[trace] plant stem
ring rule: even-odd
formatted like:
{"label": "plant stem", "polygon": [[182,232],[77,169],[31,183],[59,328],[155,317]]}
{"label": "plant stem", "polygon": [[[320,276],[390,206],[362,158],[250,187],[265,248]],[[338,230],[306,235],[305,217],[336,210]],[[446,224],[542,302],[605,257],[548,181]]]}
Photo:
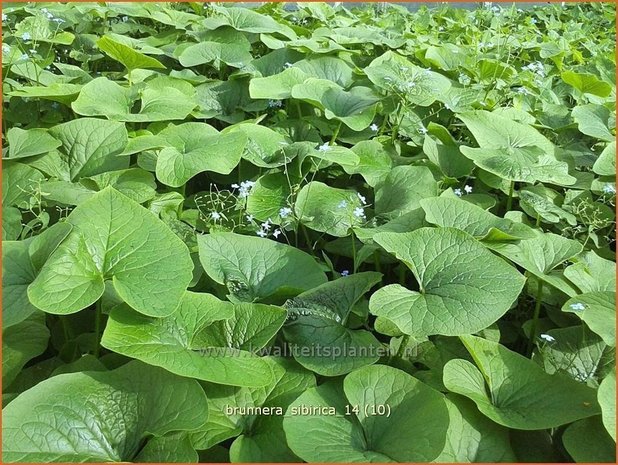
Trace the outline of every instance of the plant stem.
{"label": "plant stem", "polygon": [[330,141],[330,145],[334,145],[334,144],[339,133],[342,125],[342,121],[341,123],[340,121]]}
{"label": "plant stem", "polygon": [[534,341],[536,341],[538,328],[538,323],[542,301],[543,281],[539,280],[538,285],[537,291],[535,299],[536,299],[530,336],[528,343],[528,354],[532,355],[534,345]]}
{"label": "plant stem", "polygon": [[101,304],[101,300],[98,300],[95,304],[95,337],[96,343],[93,355],[98,358],[99,354],[101,331],[101,321],[102,315]]}
{"label": "plant stem", "polygon": [[353,273],[356,273],[357,267],[357,261],[356,254],[357,256],[355,237],[353,229],[352,231],[351,237],[352,241],[353,267]]}
{"label": "plant stem", "polygon": [[311,247],[311,241],[306,227],[302,224],[300,226],[304,236],[306,244],[306,247],[308,247],[311,254],[312,255],[315,257],[314,250],[313,252],[313,247]]}
{"label": "plant stem", "polygon": [[508,198],[507,201],[506,210],[507,212],[511,210],[512,205],[512,201],[514,192],[514,186],[515,182],[513,181],[511,181],[510,185]]}
{"label": "plant stem", "polygon": [[398,358],[403,358],[404,352],[407,345],[409,341],[410,337],[409,335],[404,335],[401,340],[396,356]]}
{"label": "plant stem", "polygon": [[404,265],[402,264],[400,264],[399,271],[399,284],[403,286],[405,283],[405,272],[406,270]]}

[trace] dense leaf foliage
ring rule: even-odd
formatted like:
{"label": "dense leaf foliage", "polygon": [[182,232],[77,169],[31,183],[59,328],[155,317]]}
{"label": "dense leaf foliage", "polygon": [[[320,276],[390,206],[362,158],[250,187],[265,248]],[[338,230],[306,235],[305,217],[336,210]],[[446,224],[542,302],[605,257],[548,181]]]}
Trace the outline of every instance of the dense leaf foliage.
{"label": "dense leaf foliage", "polygon": [[2,175],[3,461],[21,462],[614,462],[616,433],[615,104],[615,7],[607,3],[557,4],[531,7],[484,5],[472,10],[449,7],[408,9],[379,2],[351,10],[335,3],[261,4],[252,7],[206,3],[67,3],[7,3],[2,15],[3,126]]}

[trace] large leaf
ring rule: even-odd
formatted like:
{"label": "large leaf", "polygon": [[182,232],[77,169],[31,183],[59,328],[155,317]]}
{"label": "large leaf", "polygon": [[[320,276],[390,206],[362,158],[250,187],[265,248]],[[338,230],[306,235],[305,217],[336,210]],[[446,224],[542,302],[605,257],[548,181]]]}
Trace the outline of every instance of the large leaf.
{"label": "large leaf", "polygon": [[478,111],[457,115],[472,133],[480,148],[461,147],[461,152],[481,168],[505,179],[513,181],[535,182],[539,181],[571,186],[577,180],[568,174],[568,165],[564,162],[558,161],[554,156],[554,147],[552,143],[535,129],[528,125],[517,122],[509,118],[485,111]]}
{"label": "large leaf", "polygon": [[599,257],[594,251],[590,251],[575,259],[575,263],[565,268],[564,275],[583,292],[610,291],[615,292],[616,288],[616,266],[615,262]]}
{"label": "large leaf", "polygon": [[213,31],[207,31],[202,39],[199,43],[191,45],[183,50],[179,57],[179,61],[183,66],[188,67],[214,62],[214,66],[219,68],[221,63],[238,68],[241,68],[250,62],[253,58],[250,52],[251,46],[245,35],[238,31],[228,27],[224,27]]}
{"label": "large leaf", "polygon": [[409,233],[391,233],[387,232],[376,234],[373,239],[388,252],[394,255],[411,270],[419,285],[419,291],[412,291],[398,284],[392,284],[380,289],[371,296],[369,307],[373,314],[391,320],[402,332],[419,337],[438,334],[447,335],[471,334],[486,328],[507,312],[523,288],[524,279],[513,267],[488,251],[467,233],[451,228],[423,228]]}
{"label": "large leaf", "polygon": [[566,450],[573,459],[579,463],[616,463],[616,444],[605,430],[601,422],[599,417],[592,417],[576,421],[567,427],[562,436],[562,441]]}
{"label": "large leaf", "polygon": [[405,58],[392,51],[388,51],[375,59],[364,70],[370,80],[377,86],[389,92],[403,95],[410,103],[422,106],[429,106],[447,92],[451,86],[450,80],[441,74],[421,68],[413,64]]}
{"label": "large leaf", "polygon": [[[197,105],[195,97],[195,91],[189,83],[165,77],[160,77],[148,82],[139,94],[116,83],[104,77],[99,77],[91,81],[83,87],[78,97],[72,104],[73,110],[78,114],[84,116],[104,116],[111,120],[131,122],[144,122],[174,120],[184,120]],[[141,103],[139,111],[133,112],[134,106],[139,99]],[[99,97],[105,94],[105,100]]]}
{"label": "large leaf", "polygon": [[46,130],[40,129],[35,129],[25,130],[15,127],[8,130],[7,135],[9,149],[8,156],[13,159],[20,158],[24,158],[42,154],[50,151],[60,146],[62,143],[50,135]]}
{"label": "large leaf", "polygon": [[614,369],[600,384],[598,392],[598,400],[601,407],[603,424],[612,438],[616,441],[616,374]]}
{"label": "large leaf", "polygon": [[319,266],[311,256],[293,247],[262,238],[244,236],[232,233],[210,233],[212,234],[198,236],[200,262],[208,275],[216,282],[227,286],[233,298],[240,301],[249,301],[272,299],[282,299],[293,296],[326,282],[327,278]]}
{"label": "large leaf", "polygon": [[283,324],[286,314],[283,309],[259,304],[237,304],[221,301],[211,295],[186,292],[177,310],[170,316],[163,318],[154,318],[141,315],[124,305],[113,308],[100,344],[113,351],[165,369],[179,375],[227,385],[244,386],[263,386],[271,381],[273,375],[267,363],[250,352],[260,350]]}
{"label": "large leaf", "polygon": [[510,220],[496,216],[476,205],[458,198],[440,197],[434,197],[420,200],[420,205],[424,211],[426,221],[441,227],[453,227],[466,232],[479,239],[503,241],[519,240],[525,238],[534,238],[535,236],[531,229],[522,223],[516,223]]}
{"label": "large leaf", "polygon": [[600,411],[596,398],[595,390],[563,374],[548,375],[540,366],[523,356],[509,350],[498,343],[473,336],[460,336],[461,340],[474,360],[476,365],[462,359],[451,360],[444,366],[444,384],[449,390],[463,395],[473,400],[481,412],[497,423],[514,429],[531,430],[551,428],[592,416],[597,415]]}
{"label": "large leaf", "polygon": [[611,93],[612,87],[609,83],[599,80],[596,75],[585,73],[577,73],[568,69],[561,74],[561,78],[567,83],[582,93],[594,95],[601,97],[608,97]]}
{"label": "large leaf", "polygon": [[449,462],[453,463],[472,462],[515,462],[516,458],[509,442],[508,429],[496,424],[480,413],[471,401],[461,396],[449,394],[446,398],[449,415],[449,424],[445,448],[435,462]]}
{"label": "large leaf", "polygon": [[[380,358],[380,343],[370,332],[363,330],[352,330],[345,326],[353,306],[369,289],[380,281],[382,274],[373,272],[355,273],[355,274],[329,282],[305,292],[285,303],[289,316],[283,332],[288,342],[298,349],[293,352],[294,358],[303,366],[319,374],[327,376],[335,376],[347,373],[357,368],[374,363]],[[304,348],[310,349],[306,354]]]}
{"label": "large leaf", "polygon": [[143,54],[126,45],[116,41],[108,36],[104,36],[97,41],[97,47],[113,59],[123,64],[129,71],[141,68],[165,69],[164,65],[156,59]]}
{"label": "large leaf", "polygon": [[249,86],[249,92],[252,99],[273,99],[277,100],[290,98],[292,89],[296,85],[301,84],[308,76],[298,68],[293,67],[271,76],[251,79]]}
{"label": "large leaf", "polygon": [[[298,459],[287,446],[282,426],[283,414],[291,401],[307,389],[315,387],[315,376],[290,359],[284,358],[267,357],[263,359],[271,367],[274,374],[273,380],[264,387],[237,387],[209,384],[205,385],[209,407],[209,418],[207,423],[192,435],[193,444],[200,449],[204,449],[226,439],[238,436],[230,448],[230,454],[233,461],[242,462],[297,462]],[[260,416],[260,408],[264,412]],[[254,409],[255,414],[249,410]]]}
{"label": "large leaf", "polygon": [[435,197],[438,193],[438,185],[433,176],[429,168],[420,166],[399,166],[392,169],[385,179],[376,189],[376,214],[385,216],[389,218],[396,217],[409,212],[419,207],[421,200],[428,197]]}
{"label": "large leaf", "polygon": [[[429,462],[437,458],[444,448],[449,421],[447,407],[443,395],[404,372],[388,366],[377,365],[361,368],[346,376],[342,389],[337,382],[330,382],[308,390],[296,399],[288,409],[283,423],[289,446],[296,455],[308,462]],[[391,415],[376,415],[372,409],[387,407]],[[311,431],[311,441],[307,440],[307,433]],[[303,406],[309,413],[300,413]]]}
{"label": "large leaf", "polygon": [[348,235],[350,228],[362,225],[366,222],[363,206],[356,192],[350,190],[338,189],[318,181],[312,181],[304,186],[298,194],[295,204],[295,211],[296,215],[304,225],[314,230],[327,233],[334,236],[343,237]]}
{"label": "large leaf", "polygon": [[[3,461],[8,462],[107,462],[130,461],[139,451],[142,441],[151,435],[160,436],[172,431],[192,430],[202,425],[206,421],[208,412],[205,394],[197,381],[179,377],[159,368],[151,367],[135,361],[109,372],[82,372],[58,375],[44,381],[21,394],[3,409]],[[110,418],[115,422],[110,427]]]}
{"label": "large leaf", "polygon": [[603,106],[595,104],[589,104],[587,105],[581,105],[573,108],[572,113],[573,118],[577,124],[580,132],[584,134],[601,140],[610,142],[615,141],[615,135],[611,131],[613,125],[615,133],[615,115],[613,119],[610,110]]}
{"label": "large leaf", "polygon": [[3,386],[9,386],[28,361],[44,352],[47,347],[50,333],[45,324],[45,314],[38,312],[27,319],[15,325],[8,328],[4,328],[2,334],[2,380]]}
{"label": "large leaf", "polygon": [[578,255],[583,248],[580,242],[551,233],[545,233],[537,232],[535,238],[521,241],[517,243],[495,242],[488,244],[490,248],[512,261],[545,282],[550,284],[568,295],[572,296],[577,292],[563,279],[561,271],[555,270],[561,263]]}
{"label": "large leaf", "polygon": [[76,312],[94,303],[103,295],[106,280],[111,280],[117,293],[134,309],[146,315],[159,317],[171,314],[177,307],[183,294],[191,279],[193,264],[186,246],[168,227],[147,210],[112,188],[108,187],[77,207],[66,220],[75,227],[66,239],[52,255],[28,290],[30,301],[37,307],[49,313],[64,314]]}
{"label": "large leaf", "polygon": [[586,293],[572,297],[563,305],[562,311],[574,313],[586,323],[590,329],[602,337],[606,344],[615,347],[616,343],[616,293],[612,291],[599,291]]}
{"label": "large leaf", "polygon": [[223,174],[229,174],[239,163],[248,138],[241,132],[221,134],[208,125],[200,123],[186,123],[161,132],[159,136],[167,141],[167,145],[173,146],[162,148],[157,157],[156,173],[158,179],[165,184],[174,187],[181,186],[194,176],[205,171],[210,171]]}
{"label": "large leaf", "polygon": [[66,164],[71,180],[77,180],[82,177],[90,176],[110,171],[123,169],[128,167],[128,160],[115,156],[123,151],[128,141],[128,135],[124,124],[120,123],[91,118],[81,118],[53,127],[49,132],[62,143],[61,151],[61,158]]}

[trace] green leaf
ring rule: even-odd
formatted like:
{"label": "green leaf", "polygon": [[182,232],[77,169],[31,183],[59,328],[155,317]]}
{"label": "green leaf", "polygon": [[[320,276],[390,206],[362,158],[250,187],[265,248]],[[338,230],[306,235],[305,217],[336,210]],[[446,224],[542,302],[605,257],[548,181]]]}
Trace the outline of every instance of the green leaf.
{"label": "green leaf", "polygon": [[211,295],[186,292],[178,308],[172,315],[162,318],[154,318],[141,315],[125,305],[115,307],[111,313],[101,343],[107,349],[165,369],[178,375],[223,384],[239,386],[262,386],[270,382],[273,375],[267,363],[251,353],[261,348],[281,326],[285,318],[285,311],[281,308],[255,304],[237,304],[221,301]]}
{"label": "green leaf", "polygon": [[[156,183],[154,177],[151,173],[140,168],[132,168],[125,170],[113,171],[109,171],[87,178],[83,178],[79,181],[94,192],[102,190],[109,186],[115,189],[137,203],[144,203],[154,198],[156,194]],[[48,187],[47,183],[44,187]]]}
{"label": "green leaf", "polygon": [[616,375],[614,369],[600,384],[598,392],[598,400],[601,407],[603,424],[611,437],[616,441]]}
{"label": "green leaf", "polygon": [[459,336],[477,365],[461,359],[450,360],[444,367],[444,385],[451,391],[465,396],[473,400],[481,412],[497,423],[514,429],[533,430],[552,428],[598,414],[600,410],[596,398],[595,390],[562,374],[549,375],[540,366],[523,356],[507,349],[498,343],[472,336]]}
{"label": "green leaf", "polygon": [[250,52],[251,46],[244,34],[230,28],[223,28],[219,30],[212,31],[206,36],[204,41],[191,45],[182,51],[179,57],[180,63],[186,67],[190,67],[213,62],[215,67],[219,68],[221,63],[238,68],[241,68],[248,64],[253,58]]}
{"label": "green leaf", "polygon": [[[71,105],[73,110],[78,114],[84,116],[104,116],[110,120],[132,122],[145,122],[175,120],[184,120],[193,110],[197,105],[195,89],[189,83],[164,76],[148,82],[139,94],[123,87],[105,77],[96,78],[83,87],[78,97]],[[141,103],[140,108],[136,114],[132,110],[139,99]],[[100,95],[105,95],[106,99],[101,99]]]}
{"label": "green leaf", "polygon": [[25,164],[18,162],[11,162],[7,160],[2,162],[2,203],[3,207],[18,206],[16,207],[28,208],[30,199],[38,192],[40,182],[45,178],[41,172]]}
{"label": "green leaf", "polygon": [[510,241],[536,237],[531,229],[526,225],[493,215],[482,208],[458,198],[440,197],[435,197],[420,200],[420,205],[425,213],[425,220],[432,224],[443,227],[451,227],[459,229],[481,240],[489,240]]}
{"label": "green leaf", "polygon": [[570,296],[575,295],[575,290],[564,280],[561,272],[555,269],[561,264],[579,254],[583,250],[582,243],[551,233],[543,233],[537,231],[535,239],[528,239],[515,243],[500,243],[496,242],[488,243],[488,247],[517,264],[538,278],[560,290]]}
{"label": "green leaf", "polygon": [[368,78],[377,86],[391,93],[404,95],[410,103],[421,106],[430,106],[451,88],[451,81],[441,74],[421,68],[413,64],[405,58],[392,51],[388,51],[376,58],[364,70]]}
{"label": "green leaf", "polygon": [[24,241],[3,241],[2,246],[2,317],[3,329],[15,325],[25,320],[32,314],[37,311],[36,307],[32,305],[28,299],[27,292],[28,287],[36,277],[36,271],[32,265],[28,251],[28,243]]}
{"label": "green leaf", "polygon": [[26,319],[10,327],[4,327],[2,334],[2,382],[4,387],[9,386],[28,361],[43,353],[47,347],[50,334],[45,323],[45,316],[40,311]]}
{"label": "green leaf", "polygon": [[[216,132],[212,134],[202,128],[209,125],[198,123],[186,123],[175,128],[174,134],[180,141],[174,143],[174,147],[165,147],[158,153],[156,169],[157,178],[164,184],[174,187],[183,186],[189,179],[202,172],[209,171],[228,175],[239,163],[247,142],[245,134],[239,132],[222,134]],[[165,137],[165,134],[159,134],[160,137]]]}
{"label": "green leaf", "polygon": [[471,401],[463,397],[451,394],[445,397],[449,414],[449,423],[445,448],[435,462],[467,463],[472,462],[513,462],[517,460],[509,442],[509,435],[507,429],[491,421],[480,412]]}
{"label": "green leaf", "polygon": [[67,238],[51,256],[35,280],[28,289],[29,300],[37,307],[49,313],[62,314],[74,313],[94,303],[102,296],[106,281],[111,280],[115,289],[124,301],[137,311],[146,315],[160,317],[170,315],[178,306],[180,299],[191,279],[193,265],[186,245],[170,230],[150,212],[112,188],[108,187],[77,207],[66,220],[75,227]]}
{"label": "green leaf", "polygon": [[404,333],[419,337],[439,334],[451,336],[478,332],[496,321],[507,312],[523,288],[524,279],[516,270],[501,259],[493,255],[467,233],[451,228],[424,228],[408,233],[378,233],[373,239],[388,252],[394,255],[411,270],[419,285],[419,291],[411,291],[398,284],[392,284],[380,289],[371,296],[369,307],[372,314],[389,319]]}
{"label": "green leaf", "polygon": [[[343,389],[334,381],[307,390],[292,403],[288,409],[283,424],[289,446],[296,455],[308,462],[428,462],[436,459],[444,448],[449,421],[447,407],[443,395],[404,372],[388,366],[377,365],[361,368],[346,376],[343,382]],[[391,415],[372,415],[372,409],[388,405]],[[319,409],[314,413],[300,413],[303,407]],[[307,440],[307,432],[311,432],[311,441]],[[346,404],[350,410],[346,413]],[[359,409],[352,413],[354,407]]]}
{"label": "green leaf", "polygon": [[610,122],[613,122],[614,131],[615,133],[615,118],[607,108],[601,105],[593,104],[576,106],[572,111],[572,116],[578,126],[579,131],[584,134],[601,140],[611,142],[615,141],[615,136],[610,130]]}
{"label": "green leaf", "polygon": [[227,286],[231,297],[240,301],[250,301],[272,299],[284,299],[324,283],[327,279],[320,267],[311,256],[293,247],[262,238],[244,236],[232,233],[213,233],[198,236],[199,255],[201,264],[208,276],[216,282]]}
{"label": "green leaf", "polygon": [[564,271],[565,277],[579,288],[583,293],[601,291],[608,291],[615,292],[616,288],[616,266],[615,262],[599,257],[594,251],[590,251],[575,259],[575,263],[567,267]]}
{"label": "green leaf", "polygon": [[143,54],[124,44],[117,42],[108,36],[104,36],[96,42],[98,48],[113,59],[123,64],[130,71],[137,69],[165,69],[166,67],[156,59]]}
{"label": "green leaf", "polygon": [[2,240],[17,240],[22,230],[22,215],[20,210],[16,208],[4,205],[2,213]]}
{"label": "green leaf", "polygon": [[590,329],[602,337],[606,344],[613,347],[616,347],[616,293],[613,291],[598,291],[596,292],[590,292],[572,297],[562,306],[562,311],[572,313],[574,313],[586,323]]}
{"label": "green leaf", "polygon": [[554,147],[552,143],[535,129],[528,125],[517,122],[505,117],[485,111],[477,111],[457,115],[472,133],[480,148],[461,147],[461,152],[479,167],[505,179],[513,181],[534,182],[539,181],[571,186],[577,180],[568,174],[568,164],[557,160],[554,155]]}
{"label": "green leaf", "polygon": [[594,95],[601,97],[608,97],[611,93],[612,87],[609,83],[599,80],[596,75],[585,73],[577,73],[570,70],[562,72],[561,76],[562,80],[582,93]]}
{"label": "green leaf", "polygon": [[247,203],[246,210],[248,214],[253,215],[258,221],[265,221],[269,219],[275,224],[280,224],[284,221],[280,216],[280,212],[282,208],[289,208],[289,201],[291,194],[288,178],[282,173],[274,173],[265,175],[259,178],[251,189],[251,193],[247,199]]}
{"label": "green leaf", "polygon": [[29,157],[46,153],[60,146],[62,143],[53,137],[44,129],[34,129],[24,130],[13,126],[7,133],[9,148],[8,156],[12,159]]}
{"label": "green leaf", "polygon": [[[316,383],[314,375],[288,358],[265,357],[264,361],[268,362],[274,374],[273,380],[265,387],[238,387],[204,384],[209,406],[209,420],[201,429],[191,434],[196,447],[204,449],[226,439],[238,436],[229,449],[232,460],[241,462],[249,459],[253,462],[297,462],[298,458],[288,448],[282,426],[283,414],[290,403],[299,395],[307,389],[314,387]],[[260,415],[260,409],[270,409],[267,414]],[[258,409],[255,414],[248,409]]]}
{"label": "green leaf", "polygon": [[318,181],[312,181],[305,185],[298,194],[295,204],[295,211],[296,215],[304,225],[316,231],[325,232],[336,237],[344,237],[348,235],[350,228],[362,225],[365,221],[365,214],[359,215],[354,212],[360,213],[363,206],[356,192],[348,190],[334,188]]}
{"label": "green leaf", "polygon": [[614,140],[606,147],[595,162],[593,166],[593,171],[597,174],[603,176],[616,176],[616,144]]}
{"label": "green leaf", "polygon": [[615,463],[616,459],[615,443],[605,430],[599,417],[592,417],[575,422],[567,427],[562,436],[562,441],[566,450],[573,459],[579,463]]}
{"label": "green leaf", "polygon": [[556,339],[550,343],[541,345],[538,351],[538,356],[542,365],[547,373],[552,374],[558,372],[567,373],[574,379],[581,382],[592,380],[602,361],[604,351],[607,347],[603,340],[583,325],[548,330],[546,333]]}
{"label": "green leaf", "polygon": [[[285,303],[289,316],[283,332],[288,342],[299,349],[293,352],[294,358],[304,367],[324,376],[336,376],[350,372],[360,367],[374,363],[379,359],[381,346],[378,340],[369,331],[349,329],[346,325],[352,306],[381,279],[382,274],[374,272],[355,273],[355,274],[326,283],[303,293]],[[303,348],[309,348],[308,354],[303,353]]]}
{"label": "green leaf", "polygon": [[388,218],[393,218],[409,212],[418,208],[422,199],[438,195],[438,185],[433,176],[429,168],[421,166],[397,166],[390,171],[383,183],[377,186],[376,190],[375,209],[377,215],[382,215]]}
{"label": "green leaf", "polygon": [[[106,462],[131,461],[139,451],[142,441],[151,435],[160,436],[172,431],[194,430],[206,421],[208,412],[205,394],[197,381],[179,377],[162,370],[134,361],[108,372],[82,372],[58,375],[44,381],[20,395],[3,409],[3,460],[7,462]],[[110,428],[110,418],[114,419],[116,427]],[[62,412],[62,421],[59,421],[58,412]]]}
{"label": "green leaf", "polygon": [[161,437],[152,437],[140,451],[138,455],[133,459],[137,463],[198,463],[199,459],[198,454],[193,447],[189,436],[186,432],[166,435]]}
{"label": "green leaf", "polygon": [[331,56],[311,56],[295,63],[293,67],[304,72],[307,77],[322,79],[331,81],[335,83],[339,86],[345,88],[349,87],[353,81],[353,69],[342,59]]}
{"label": "green leaf", "polygon": [[249,88],[249,92],[252,99],[273,99],[277,100],[291,98],[292,89],[295,85],[302,84],[308,76],[303,71],[293,66],[292,68],[286,69],[282,72],[271,76],[259,78],[254,78],[250,81]]}
{"label": "green leaf", "polygon": [[282,148],[287,144],[284,136],[270,128],[251,123],[241,123],[226,128],[221,134],[240,132],[245,134],[248,140],[243,152],[242,157],[256,166],[264,168],[271,168],[281,166],[286,163]]}
{"label": "green leaf", "polygon": [[127,168],[128,160],[115,156],[123,151],[128,141],[128,135],[124,124],[120,123],[91,118],[81,118],[53,127],[49,132],[63,144],[60,149],[62,161],[67,165],[71,180],[76,180],[80,178],[120,169]]}
{"label": "green leaf", "polygon": [[388,175],[392,168],[392,160],[386,151],[380,143],[376,141],[371,140],[369,141],[362,141],[353,146],[351,150],[358,156],[359,161],[355,166],[343,165],[344,171],[348,174],[360,174],[365,180],[369,186],[374,187],[383,181]]}

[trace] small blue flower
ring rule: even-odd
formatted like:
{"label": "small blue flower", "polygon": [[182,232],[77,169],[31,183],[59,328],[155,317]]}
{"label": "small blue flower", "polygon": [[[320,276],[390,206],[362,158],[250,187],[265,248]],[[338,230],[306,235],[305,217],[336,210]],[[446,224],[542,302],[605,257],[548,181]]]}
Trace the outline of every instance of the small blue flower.
{"label": "small blue flower", "polygon": [[342,272],[340,273],[342,277],[346,277],[349,276],[349,270],[342,270]]}
{"label": "small blue flower", "polygon": [[29,41],[31,38],[31,34],[27,32],[24,32],[21,37],[23,41]]}
{"label": "small blue flower", "polygon": [[569,305],[572,310],[578,311],[582,311],[586,309],[585,308],[584,304],[580,303],[574,303]]}

